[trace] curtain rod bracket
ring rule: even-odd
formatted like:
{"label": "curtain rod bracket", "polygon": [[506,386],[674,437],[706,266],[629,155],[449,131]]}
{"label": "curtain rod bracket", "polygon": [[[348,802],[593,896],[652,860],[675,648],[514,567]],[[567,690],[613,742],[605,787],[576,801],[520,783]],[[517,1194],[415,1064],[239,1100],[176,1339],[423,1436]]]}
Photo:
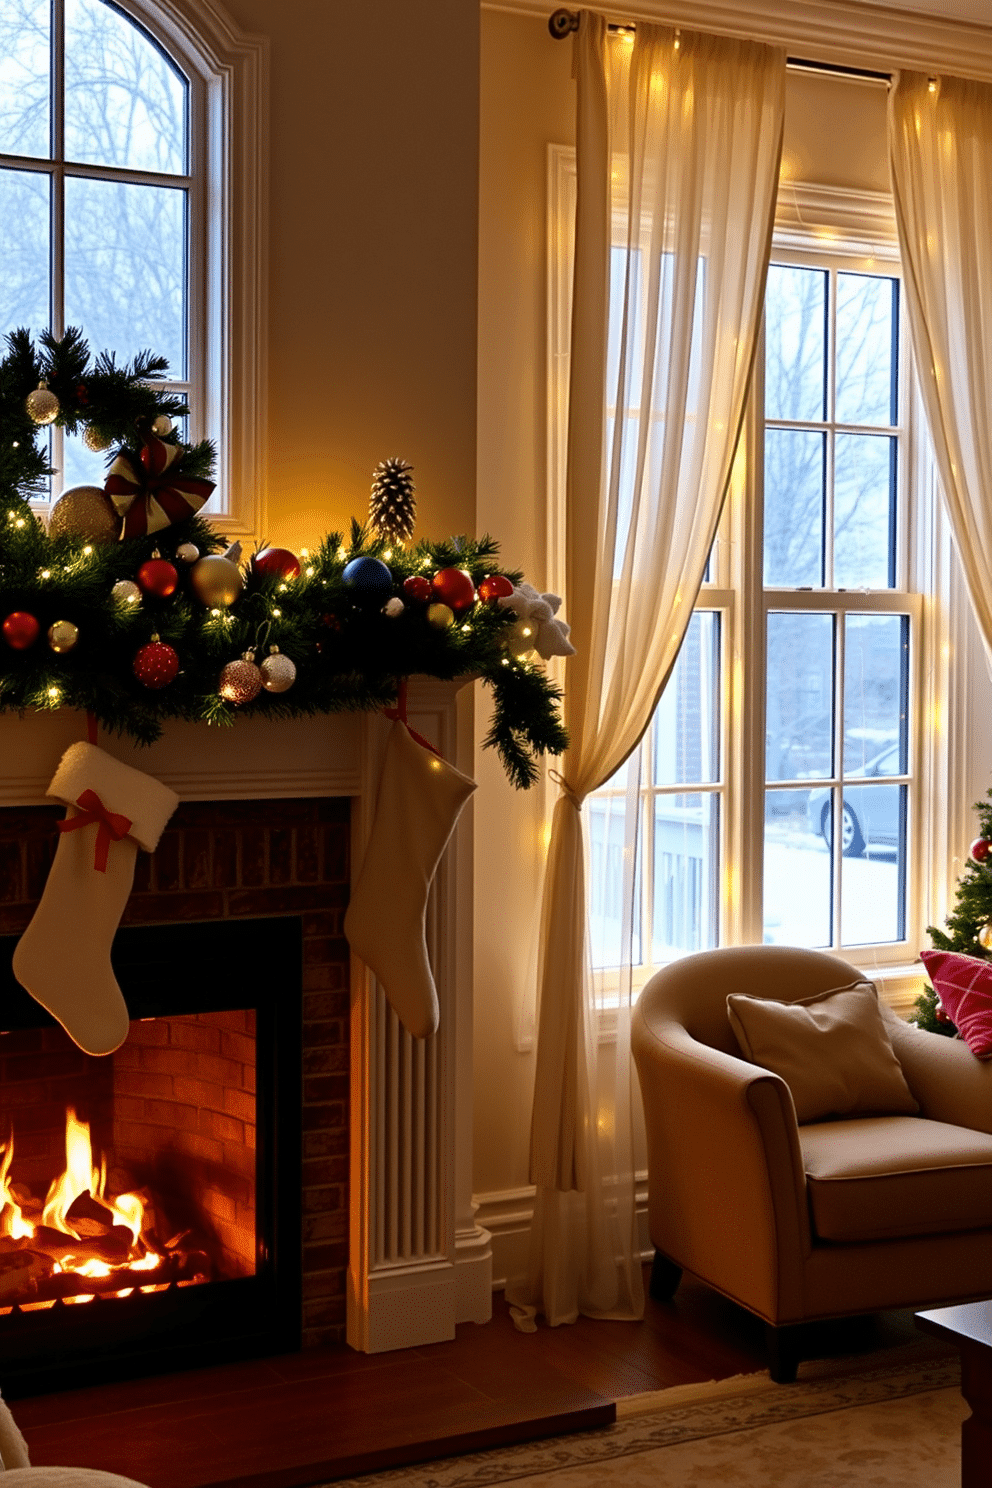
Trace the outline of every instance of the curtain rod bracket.
{"label": "curtain rod bracket", "polygon": [[548,21],[548,28],[552,37],[557,40],[562,40],[571,33],[578,30],[579,22],[579,16],[577,12],[572,12],[565,8],[559,8],[552,13]]}

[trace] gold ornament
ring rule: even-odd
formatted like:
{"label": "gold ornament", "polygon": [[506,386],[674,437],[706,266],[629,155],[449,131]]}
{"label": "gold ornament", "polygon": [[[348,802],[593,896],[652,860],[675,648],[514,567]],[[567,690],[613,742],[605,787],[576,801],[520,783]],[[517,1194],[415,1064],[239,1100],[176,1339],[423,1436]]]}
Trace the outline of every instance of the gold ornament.
{"label": "gold ornament", "polygon": [[101,487],[84,485],[68,489],[55,504],[49,517],[48,533],[51,538],[73,536],[97,543],[115,542],[119,536],[121,521]]}
{"label": "gold ornament", "polygon": [[253,700],[258,694],[263,684],[261,670],[254,664],[252,651],[247,651],[241,659],[227,663],[222,670],[219,679],[219,692],[221,697],[237,706],[241,706]]}
{"label": "gold ornament", "polygon": [[29,415],[36,424],[45,425],[52,423],[60,412],[60,403],[58,397],[49,390],[47,382],[43,379],[40,383],[38,388],[27,396],[25,406]]}
{"label": "gold ornament", "polygon": [[63,654],[72,650],[77,643],[79,636],[78,628],[73,622],[66,620],[58,620],[50,626],[47,633],[49,644],[52,650],[58,654]]}
{"label": "gold ornament", "polygon": [[986,950],[992,950],[992,922],[986,922],[980,929],[978,933],[978,941],[982,948]]}
{"label": "gold ornament", "polygon": [[106,435],[94,425],[90,424],[84,429],[83,438],[84,444],[90,451],[98,453],[107,450],[113,442],[110,436]]}
{"label": "gold ornament", "polygon": [[453,610],[445,603],[434,603],[429,605],[426,614],[426,618],[431,625],[439,629],[446,629],[452,627],[455,618]]}
{"label": "gold ornament", "polygon": [[155,417],[151,426],[152,432],[159,437],[164,437],[172,433],[173,427],[173,422],[169,415],[162,413]]}
{"label": "gold ornament", "polygon": [[140,603],[142,595],[141,589],[136,582],[128,579],[120,579],[112,587],[111,594],[113,598],[122,604],[130,607]]}
{"label": "gold ornament", "polygon": [[296,678],[296,667],[292,660],[280,652],[278,646],[271,646],[269,655],[263,660],[260,669],[262,685],[269,693],[278,694],[287,691],[293,684]]}
{"label": "gold ornament", "polygon": [[201,602],[208,607],[228,607],[236,601],[243,589],[243,577],[236,563],[221,555],[209,555],[199,559],[191,570],[191,581],[194,591]]}

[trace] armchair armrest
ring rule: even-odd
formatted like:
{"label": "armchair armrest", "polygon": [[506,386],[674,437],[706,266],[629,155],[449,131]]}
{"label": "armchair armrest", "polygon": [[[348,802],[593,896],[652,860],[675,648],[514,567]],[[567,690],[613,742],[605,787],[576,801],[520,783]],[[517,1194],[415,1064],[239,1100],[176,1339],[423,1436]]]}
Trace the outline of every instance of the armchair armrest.
{"label": "armchair armrest", "polygon": [[893,1046],[913,1095],[920,1102],[921,1114],[928,1118],[992,1134],[992,1061],[980,1061],[962,1040],[949,1038],[920,1029],[906,1022],[890,1009],[885,1008],[883,1013]]}
{"label": "armchair armrest", "polygon": [[802,1263],[812,1250],[804,1176],[794,1105],[788,1087],[780,1077],[696,1040],[679,1022],[646,1015],[639,1004],[633,1018],[632,1040],[644,1105],[648,1148],[650,1233],[653,1243],[675,1262],[775,1323],[802,1316]]}

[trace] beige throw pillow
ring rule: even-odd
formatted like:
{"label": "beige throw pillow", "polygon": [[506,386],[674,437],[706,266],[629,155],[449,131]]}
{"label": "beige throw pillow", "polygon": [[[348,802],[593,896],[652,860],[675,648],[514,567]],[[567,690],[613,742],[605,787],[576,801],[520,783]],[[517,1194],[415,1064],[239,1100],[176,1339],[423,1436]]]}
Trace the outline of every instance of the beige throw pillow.
{"label": "beige throw pillow", "polygon": [[862,981],[796,1002],[786,1003],[739,994],[727,996],[729,1019],[745,1058],[783,1077],[791,1091],[800,1124],[838,1116],[917,1113],[920,1109],[909,1089],[881,1016],[875,985]]}

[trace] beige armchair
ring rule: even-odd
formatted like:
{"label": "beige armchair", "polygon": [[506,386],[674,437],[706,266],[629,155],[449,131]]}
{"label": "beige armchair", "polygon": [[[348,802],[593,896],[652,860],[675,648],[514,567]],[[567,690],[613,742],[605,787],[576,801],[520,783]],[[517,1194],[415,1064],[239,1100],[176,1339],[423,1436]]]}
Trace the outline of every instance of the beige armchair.
{"label": "beige armchair", "polygon": [[847,962],[815,951],[755,945],[692,954],[656,973],[641,992],[634,1015],[632,1038],[646,1121],[650,1236],[656,1252],[650,1292],[657,1297],[672,1297],[684,1269],[758,1316],[766,1325],[772,1379],[795,1380],[799,1345],[795,1325],[812,1320],[910,1307],[921,1308],[992,1296],[992,1062],[980,1063],[963,1043],[918,1030],[885,1008],[884,1021],[911,1091],[921,1107],[919,1116],[864,1116],[799,1125],[786,1081],[742,1058],[728,1019],[726,997],[734,991],[788,1003],[850,983],[855,973]]}

